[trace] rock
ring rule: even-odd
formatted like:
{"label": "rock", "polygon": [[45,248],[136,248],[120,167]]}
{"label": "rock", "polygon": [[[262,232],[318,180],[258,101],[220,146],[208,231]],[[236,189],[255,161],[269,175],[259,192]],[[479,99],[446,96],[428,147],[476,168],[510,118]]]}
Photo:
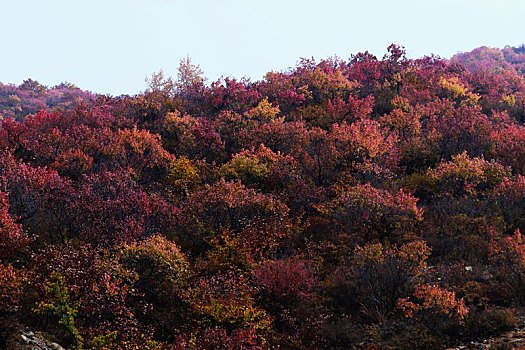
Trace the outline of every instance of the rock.
{"label": "rock", "polygon": [[64,348],[59,345],[55,343],[45,339],[41,333],[35,333],[31,331],[20,331],[19,337],[14,337],[8,341],[8,350],[64,350]]}

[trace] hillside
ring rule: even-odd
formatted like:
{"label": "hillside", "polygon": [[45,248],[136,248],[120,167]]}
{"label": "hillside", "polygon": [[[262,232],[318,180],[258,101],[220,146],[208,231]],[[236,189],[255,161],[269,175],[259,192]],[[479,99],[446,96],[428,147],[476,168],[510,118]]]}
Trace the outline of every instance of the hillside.
{"label": "hillside", "polygon": [[50,112],[57,111],[63,111],[71,109],[82,103],[88,103],[96,98],[94,95],[88,92],[83,91],[71,83],[63,83],[51,88],[45,86],[31,79],[28,79],[18,86],[11,84],[4,84],[0,83],[0,117],[14,118],[18,120],[25,118],[25,116],[35,114],[41,110]]}
{"label": "hillside", "polygon": [[480,70],[487,70],[496,71],[501,73],[505,71],[511,71],[516,73],[523,77],[525,74],[525,44],[518,47],[513,47],[507,46],[501,50],[495,48],[481,47],[465,53],[459,53],[451,58],[452,62],[460,63],[466,66],[469,71],[474,72]]}
{"label": "hillside", "polygon": [[382,60],[365,51],[346,59],[304,60],[286,72],[270,72],[260,81],[225,78],[207,85],[199,67],[183,59],[176,80],[158,72],[149,79],[145,93],[120,97],[96,96],[66,84],[50,89],[30,79],[20,86],[0,85],[0,271],[0,348],[21,348],[21,333],[31,331],[71,349],[381,349],[440,349],[494,337],[514,329],[523,317],[520,311],[525,304],[525,170],[525,90],[523,48],[478,49],[446,59],[431,56],[408,60],[403,47],[391,45]]}

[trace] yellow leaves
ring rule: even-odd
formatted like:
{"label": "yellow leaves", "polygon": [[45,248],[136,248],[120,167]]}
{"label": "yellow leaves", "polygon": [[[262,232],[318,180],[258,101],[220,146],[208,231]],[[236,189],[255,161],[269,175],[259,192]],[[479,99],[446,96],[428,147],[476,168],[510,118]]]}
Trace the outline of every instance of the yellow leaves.
{"label": "yellow leaves", "polygon": [[468,92],[465,88],[459,81],[458,77],[453,77],[448,79],[441,77],[438,84],[444,89],[447,91],[452,93],[454,98],[462,97],[466,95]]}
{"label": "yellow leaves", "polygon": [[152,74],[150,78],[147,77],[145,80],[148,86],[148,90],[147,91],[152,93],[156,96],[164,98],[169,98],[173,96],[175,92],[175,83],[171,77],[165,75],[161,69],[160,71]]}
{"label": "yellow leaves", "polygon": [[364,266],[371,263],[374,264],[381,264],[385,261],[385,256],[383,246],[380,242],[375,244],[368,244],[364,247],[357,246],[354,253],[354,264],[357,266]]}
{"label": "yellow leaves", "polygon": [[268,98],[267,97],[260,101],[258,105],[250,110],[246,113],[246,117],[264,122],[284,121],[284,117],[276,118],[280,111],[279,106],[272,106],[272,104],[268,102]]}
{"label": "yellow leaves", "polygon": [[504,95],[502,98],[502,102],[508,106],[508,108],[512,108],[515,107],[516,103],[516,99],[515,95],[511,94],[512,95]]}
{"label": "yellow leaves", "polygon": [[198,171],[196,166],[192,162],[192,161],[185,157],[181,157],[173,161],[170,165],[168,177],[168,181],[173,185],[178,188],[185,190],[193,189],[201,183],[201,179]]}
{"label": "yellow leaves", "polygon": [[149,268],[160,271],[181,286],[188,273],[189,266],[183,254],[175,244],[160,235],[155,235],[139,243],[134,243],[123,246],[120,252],[120,256],[122,260],[128,262],[133,268],[143,266],[133,266],[137,261],[144,260],[149,260]]}
{"label": "yellow leaves", "polygon": [[74,338],[74,348],[77,350],[81,350],[83,347],[83,339],[75,325],[75,320],[78,310],[78,305],[71,305],[68,290],[63,277],[59,273],[54,273],[50,281],[48,281],[47,290],[51,296],[50,303],[40,302],[37,307],[33,311],[41,315],[51,315],[58,318],[58,324],[64,327],[64,330]]}
{"label": "yellow leaves", "polygon": [[253,268],[253,262],[249,254],[244,249],[242,240],[237,237],[231,237],[226,231],[220,236],[212,236],[210,240],[213,245],[212,249],[206,253],[206,270],[215,273],[219,271],[235,271],[241,273],[244,271],[249,270]]}
{"label": "yellow leaves", "polygon": [[457,195],[461,194],[475,195],[480,188],[492,188],[500,183],[511,174],[509,169],[493,161],[486,161],[483,157],[477,158],[470,158],[466,152],[452,156],[452,160],[448,162],[442,162],[434,169],[428,169],[427,174],[434,183],[439,186],[444,193]]}
{"label": "yellow leaves", "polygon": [[170,176],[169,174],[170,179],[175,180],[173,181],[184,179],[194,179],[198,178],[198,173],[197,169],[189,159],[185,157],[181,157],[174,161],[171,166],[170,171]]}
{"label": "yellow leaves", "polygon": [[250,179],[255,180],[259,180],[267,176],[273,166],[272,162],[268,159],[264,159],[264,152],[273,152],[262,145],[261,145],[258,150],[253,149],[250,151],[245,151],[234,156],[232,160],[228,163],[223,165],[220,170],[221,175],[227,178],[233,178],[242,179],[244,183],[249,183]]}
{"label": "yellow leaves", "polygon": [[181,59],[179,64],[177,76],[177,81],[174,83],[178,90],[185,90],[190,88],[194,85],[196,85],[204,83],[206,79],[203,74],[203,72],[199,66],[192,63],[191,59],[188,55],[186,58]]}
{"label": "yellow leaves", "polygon": [[332,71],[323,69],[319,67],[314,68],[316,69],[311,70],[309,69],[304,71],[303,75],[301,78],[301,82],[307,82],[311,89],[315,90],[330,91],[334,93],[346,91],[350,90],[354,90],[358,85],[358,83],[354,81],[350,81],[345,77],[340,69],[336,69]]}
{"label": "yellow leaves", "polygon": [[258,331],[265,331],[269,329],[273,319],[268,315],[265,310],[255,305],[255,301],[252,295],[253,290],[247,285],[247,281],[243,275],[239,275],[235,276],[231,274],[218,277],[213,277],[205,281],[203,279],[193,294],[196,297],[193,303],[194,308],[211,322],[216,323],[243,328],[252,328]]}
{"label": "yellow leaves", "polygon": [[106,334],[102,334],[94,337],[92,341],[91,341],[93,349],[101,349],[99,350],[105,349],[109,349],[114,346],[118,333],[117,331],[111,331],[113,332],[109,332]]}
{"label": "yellow leaves", "polygon": [[460,100],[461,104],[472,105],[476,105],[479,99],[480,99],[480,95],[471,92],[460,82],[458,77],[445,78],[441,77],[438,82],[439,86],[445,90],[450,97],[456,100]]}
{"label": "yellow leaves", "polygon": [[380,243],[368,244],[363,247],[357,246],[354,252],[353,261],[356,266],[365,267],[365,266],[379,268],[386,266],[394,261],[400,270],[409,275],[416,277],[420,275],[427,266],[426,261],[430,255],[431,249],[424,241],[414,241],[398,246],[385,247]]}
{"label": "yellow leaves", "polygon": [[271,324],[271,320],[264,310],[253,307],[253,299],[247,295],[241,295],[228,299],[212,298],[204,305],[200,307],[201,311],[213,317],[218,323],[233,323],[245,326],[252,326],[257,330],[268,330]]}
{"label": "yellow leaves", "polygon": [[404,112],[406,112],[410,110],[411,108],[409,101],[405,98],[400,96],[396,96],[396,97],[392,99],[392,107],[395,109],[399,109]]}

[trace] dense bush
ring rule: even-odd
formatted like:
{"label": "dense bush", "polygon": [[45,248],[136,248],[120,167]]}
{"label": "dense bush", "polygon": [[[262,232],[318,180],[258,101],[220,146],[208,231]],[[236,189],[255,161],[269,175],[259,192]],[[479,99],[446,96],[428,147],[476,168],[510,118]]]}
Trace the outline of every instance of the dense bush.
{"label": "dense bush", "polygon": [[402,47],[391,45],[382,60],[365,51],[348,59],[304,60],[288,71],[268,73],[262,81],[227,78],[206,85],[198,67],[184,59],[177,80],[155,72],[145,93],[117,98],[94,96],[66,83],[51,89],[29,79],[20,86],[0,85],[0,349],[16,340],[18,328],[27,327],[74,349],[210,349],[441,348],[493,336],[515,327],[525,300],[525,156],[525,75],[523,47],[498,50],[483,47],[447,60],[433,56],[408,60]]}

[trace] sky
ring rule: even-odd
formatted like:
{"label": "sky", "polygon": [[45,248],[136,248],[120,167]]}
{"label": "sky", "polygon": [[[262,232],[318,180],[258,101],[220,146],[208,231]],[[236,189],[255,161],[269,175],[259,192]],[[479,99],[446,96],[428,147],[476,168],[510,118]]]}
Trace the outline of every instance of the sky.
{"label": "sky", "polygon": [[2,48],[0,55],[0,82],[19,84],[28,77],[50,87],[67,81],[91,92],[115,95],[140,93],[146,89],[145,78],[162,69],[166,75],[176,77],[179,60],[188,55],[194,64],[198,64],[210,82],[226,76],[259,80],[269,71],[281,71],[295,66],[301,57],[321,59],[333,56],[347,59],[353,54],[367,50],[381,58],[392,42],[406,47],[408,57],[415,59],[432,53],[448,59],[457,52],[465,52],[480,46],[498,47],[522,45],[525,41],[525,0],[325,0],[321,1],[297,0],[0,0],[0,41]]}

